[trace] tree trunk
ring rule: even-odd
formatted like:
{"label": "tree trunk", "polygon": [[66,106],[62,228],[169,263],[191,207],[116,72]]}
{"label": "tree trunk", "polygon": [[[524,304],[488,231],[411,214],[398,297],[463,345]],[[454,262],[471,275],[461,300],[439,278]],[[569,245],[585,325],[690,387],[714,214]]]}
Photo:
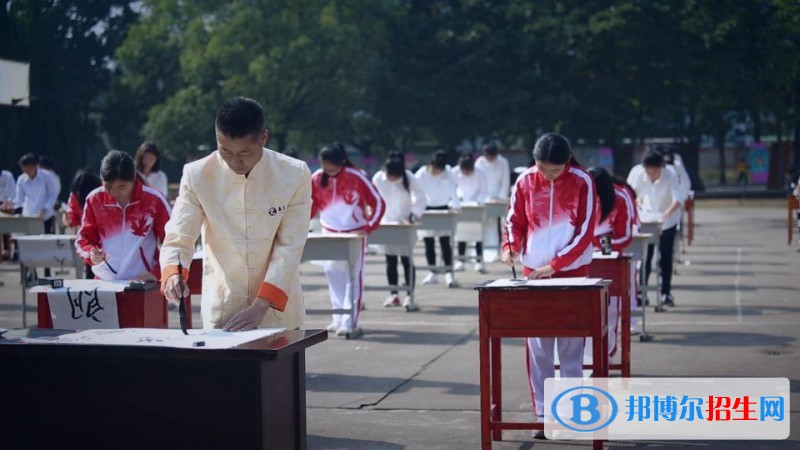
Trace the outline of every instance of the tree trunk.
{"label": "tree trunk", "polygon": [[717,134],[715,139],[719,153],[719,166],[720,174],[719,179],[720,185],[724,186],[727,184],[726,177],[726,166],[725,137],[725,131],[719,131]]}
{"label": "tree trunk", "polygon": [[755,142],[760,142],[762,133],[762,123],[760,113],[759,111],[754,112],[752,117],[753,121],[753,138]]}
{"label": "tree trunk", "polygon": [[796,121],[794,125],[793,142],[793,170],[793,174],[800,169],[800,121]]}

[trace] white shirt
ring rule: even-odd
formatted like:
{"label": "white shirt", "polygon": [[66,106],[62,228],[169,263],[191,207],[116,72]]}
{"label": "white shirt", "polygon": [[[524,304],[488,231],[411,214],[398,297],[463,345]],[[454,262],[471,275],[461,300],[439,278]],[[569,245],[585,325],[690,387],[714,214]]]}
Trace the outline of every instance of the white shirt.
{"label": "white shirt", "polygon": [[51,172],[46,170],[38,169],[36,175],[33,179],[23,172],[17,180],[16,195],[14,202],[14,208],[23,207],[23,216],[37,217],[43,210],[44,214],[43,219],[47,220],[54,216],[54,208],[60,189],[59,183],[57,177]]}
{"label": "white shirt", "polygon": [[464,175],[459,167],[452,168],[452,173],[456,179],[457,185],[457,194],[460,200],[464,202],[475,202],[479,204],[484,204],[488,199],[488,175],[481,169],[476,167],[471,175]]}
{"label": "white shirt", "polygon": [[418,181],[410,171],[406,171],[406,175],[409,183],[409,190],[405,189],[402,178],[392,181],[387,178],[385,171],[381,170],[373,176],[372,181],[385,201],[386,210],[382,218],[381,223],[394,223],[401,222],[408,219],[411,213],[418,218],[423,214],[427,203],[425,193],[421,188]]}
{"label": "white shirt", "polygon": [[4,170],[0,172],[0,203],[13,200],[15,196],[16,184],[15,180],[12,173],[8,171]]}
{"label": "white shirt", "polygon": [[486,173],[488,180],[488,190],[487,194],[489,199],[495,199],[508,200],[510,189],[510,167],[507,159],[499,154],[496,159],[491,162],[484,156],[479,157],[476,161],[475,166],[481,169]]}
{"label": "white shirt", "polygon": [[168,180],[166,174],[162,171],[155,171],[144,177],[148,185],[154,188],[160,192],[166,199],[168,196]]}
{"label": "white shirt", "polygon": [[[627,181],[636,193],[640,211],[645,214],[664,213],[674,201],[680,203],[682,199],[682,194],[678,179],[674,172],[666,168],[661,170],[661,175],[656,182],[652,182],[641,164],[632,169]],[[676,226],[680,219],[681,211],[679,207],[669,215],[662,224],[662,229],[667,229]]]}
{"label": "white shirt", "polygon": [[457,184],[455,178],[451,172],[450,166],[447,166],[442,172],[435,176],[431,174],[427,165],[425,165],[416,172],[415,176],[419,183],[420,187],[424,192],[426,197],[427,206],[439,207],[444,206],[449,206],[454,209],[460,209],[460,202],[457,193]]}

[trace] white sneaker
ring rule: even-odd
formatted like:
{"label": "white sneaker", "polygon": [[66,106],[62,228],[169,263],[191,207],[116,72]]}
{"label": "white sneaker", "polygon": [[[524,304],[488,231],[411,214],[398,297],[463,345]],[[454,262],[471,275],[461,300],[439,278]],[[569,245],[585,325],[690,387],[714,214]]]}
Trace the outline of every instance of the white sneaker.
{"label": "white sneaker", "polygon": [[455,281],[454,276],[452,272],[447,272],[445,275],[445,281],[448,288],[454,288],[458,287],[458,283]]}
{"label": "white sneaker", "polygon": [[412,300],[410,296],[406,296],[403,301],[402,305],[405,309],[406,308],[412,305]]}
{"label": "white sneaker", "polygon": [[474,270],[479,273],[483,274],[487,273],[486,269],[485,268],[484,263],[480,262],[476,262],[474,266]]}
{"label": "white sneaker", "polygon": [[399,306],[401,305],[399,297],[396,295],[389,295],[383,303],[384,308],[385,307],[392,307]]}
{"label": "white sneaker", "polygon": [[456,271],[464,271],[465,269],[465,265],[463,261],[456,261],[453,267],[453,270]]}
{"label": "white sneaker", "polygon": [[424,284],[422,285],[427,285],[438,284],[439,280],[438,281],[438,276],[435,272],[430,272],[424,279],[422,283]]}
{"label": "white sneaker", "polygon": [[341,324],[341,316],[339,315],[334,315],[332,316],[332,320],[330,323],[326,328],[327,331],[332,332],[336,332]]}
{"label": "white sneaker", "polygon": [[347,318],[343,318],[340,325],[336,331],[336,336],[340,336],[352,333],[353,332],[352,319],[348,316],[345,317]]}

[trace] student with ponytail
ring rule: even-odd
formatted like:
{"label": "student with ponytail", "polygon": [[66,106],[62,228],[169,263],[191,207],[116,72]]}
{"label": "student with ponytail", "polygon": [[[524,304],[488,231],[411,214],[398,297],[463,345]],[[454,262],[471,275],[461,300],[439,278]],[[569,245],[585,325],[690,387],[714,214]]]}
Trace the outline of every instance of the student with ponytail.
{"label": "student with ponytail", "polygon": [[[324,233],[357,233],[362,235],[362,250],[357,265],[357,274],[352,278],[347,261],[325,261],[324,266],[328,281],[332,309],[352,309],[355,314],[332,314],[332,320],[326,329],[339,335],[347,335],[357,327],[363,294],[363,280],[364,252],[366,245],[366,235],[378,227],[385,212],[385,202],[375,187],[363,172],[355,168],[349,159],[343,145],[339,143],[321,149],[319,156],[322,167],[312,175],[312,218],[319,214]],[[355,305],[351,305],[351,299],[355,299]]]}
{"label": "student with ponytail", "polygon": [[[507,218],[507,230],[501,260],[508,265],[518,258],[524,265],[524,274],[531,279],[558,277],[587,277],[593,250],[592,245],[596,220],[596,201],[593,180],[587,172],[575,165],[570,146],[566,138],[554,133],[547,133],[538,139],[533,150],[535,165],[520,175],[514,186]],[[536,415],[542,417],[549,408],[544,403],[544,380],[554,376],[554,345],[558,345],[561,377],[581,377],[584,338],[526,338],[530,386]],[[537,433],[536,438],[544,437],[543,433]]]}
{"label": "student with ponytail", "polygon": [[[425,212],[426,200],[425,195],[416,179],[410,171],[406,170],[404,156],[398,152],[392,152],[386,161],[383,168],[374,175],[372,181],[385,201],[386,205],[386,211],[380,223],[411,223]],[[400,246],[385,246],[386,270],[389,285],[398,286],[398,278],[397,262],[399,257],[404,270],[405,282],[406,286],[412,286],[415,281],[411,260],[412,255],[407,248]],[[391,291],[391,295],[382,303],[386,307],[401,306],[398,291]],[[403,307],[410,305],[410,291],[402,303]]]}

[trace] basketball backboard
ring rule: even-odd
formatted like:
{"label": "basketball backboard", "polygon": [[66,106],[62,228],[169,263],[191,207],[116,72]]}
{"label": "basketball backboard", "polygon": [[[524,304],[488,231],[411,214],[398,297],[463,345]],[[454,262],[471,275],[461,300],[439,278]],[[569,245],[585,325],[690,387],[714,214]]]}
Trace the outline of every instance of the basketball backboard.
{"label": "basketball backboard", "polygon": [[0,105],[21,106],[29,106],[30,95],[29,90],[29,63],[0,59]]}

